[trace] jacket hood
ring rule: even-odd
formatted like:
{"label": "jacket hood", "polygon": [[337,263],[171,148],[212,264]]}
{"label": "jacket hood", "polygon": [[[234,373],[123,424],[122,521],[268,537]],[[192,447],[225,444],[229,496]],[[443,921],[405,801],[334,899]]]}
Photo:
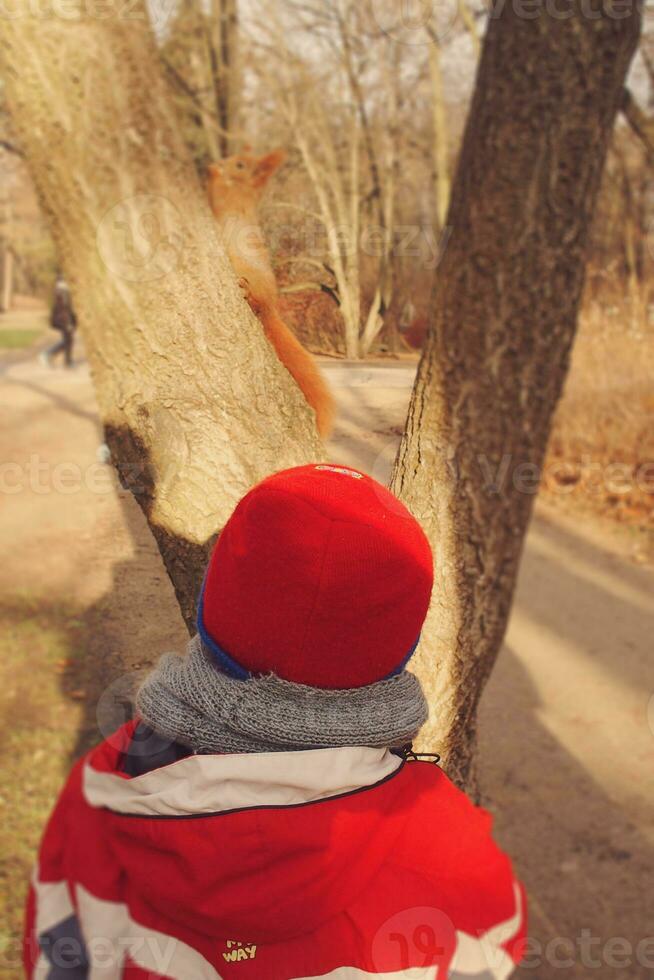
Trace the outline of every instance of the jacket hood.
{"label": "jacket hood", "polygon": [[130,740],[131,724],[93,752],[84,766],[83,791],[88,804],[105,809],[110,847],[132,894],[158,916],[213,937],[231,937],[257,943],[285,940],[310,932],[349,906],[373,879],[400,837],[410,813],[403,800],[406,769],[401,758],[386,749],[355,747],[276,753],[191,756],[135,777],[125,776],[121,763]]}

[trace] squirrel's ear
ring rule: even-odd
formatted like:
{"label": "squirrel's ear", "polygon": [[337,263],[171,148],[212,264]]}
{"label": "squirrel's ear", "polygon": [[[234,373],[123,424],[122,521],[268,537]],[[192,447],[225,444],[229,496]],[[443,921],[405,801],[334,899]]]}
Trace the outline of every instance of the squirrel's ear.
{"label": "squirrel's ear", "polygon": [[282,149],[278,149],[266,155],[257,161],[253,172],[255,186],[260,187],[266,184],[272,175],[285,161],[287,157],[286,151]]}
{"label": "squirrel's ear", "polygon": [[207,166],[207,173],[209,177],[215,180],[220,179],[222,175],[221,169],[219,164],[214,163]]}

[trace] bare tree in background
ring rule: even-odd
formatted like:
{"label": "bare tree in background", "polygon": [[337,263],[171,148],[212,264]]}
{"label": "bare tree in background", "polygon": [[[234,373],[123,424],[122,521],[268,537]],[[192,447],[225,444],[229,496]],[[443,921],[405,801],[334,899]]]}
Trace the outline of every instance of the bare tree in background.
{"label": "bare tree in background", "polygon": [[[319,70],[286,44],[284,22],[276,20],[273,39],[264,43],[267,56],[259,59],[266,85],[275,91],[277,103],[306,171],[315,199],[315,208],[304,208],[304,216],[320,225],[325,241],[324,265],[332,272],[343,318],[346,356],[354,358],[366,355],[382,328],[393,294],[393,253],[398,175],[402,135],[397,118],[402,76],[399,48],[388,37],[377,38],[374,60],[366,47],[366,22],[362,18],[362,7],[349,0],[317,4],[291,4],[308,34],[324,38],[332,60]],[[364,278],[368,272],[374,279],[370,297],[364,298]],[[383,106],[383,124],[371,114],[371,104],[378,111]]]}
{"label": "bare tree in background", "polygon": [[160,53],[167,74],[172,84],[178,113],[184,124],[184,137],[199,169],[203,170],[209,162],[233,154],[241,140],[240,125],[240,88],[242,83],[239,46],[239,26],[237,0],[212,0],[208,11],[200,0],[180,0],[165,36]]}
{"label": "bare tree in background", "polygon": [[436,222],[438,234],[442,234],[445,228],[451,192],[450,164],[449,159],[450,151],[448,135],[447,116],[444,97],[441,59],[440,40],[434,31],[427,31],[432,103],[433,127],[433,151],[435,178]]}
{"label": "bare tree in background", "polygon": [[631,145],[629,140],[615,140],[612,150],[613,164],[612,171],[614,191],[617,206],[616,225],[620,232],[623,244],[624,264],[631,327],[638,330],[646,314],[647,295],[643,287],[647,235],[646,218],[646,200],[650,184],[649,167],[642,165],[641,148]]}
{"label": "bare tree in background", "polygon": [[207,14],[199,0],[179,0],[160,49],[160,56],[171,86],[173,101],[180,121],[182,136],[200,172],[219,155],[220,127],[214,99],[209,52],[208,36],[210,32]]}
{"label": "bare tree in background", "polygon": [[[433,23],[433,18],[427,18],[424,25],[428,54],[433,126],[433,158],[435,177],[435,206],[438,234],[442,235],[445,229],[451,193],[450,156],[451,152],[442,66],[442,51],[444,39],[451,43],[450,31],[445,39],[441,38],[437,23]],[[471,40],[474,60],[478,61],[481,49],[481,45],[475,16],[468,5],[467,0],[458,0],[458,18]]]}
{"label": "bare tree in background", "polygon": [[225,157],[234,152],[237,135],[241,79],[239,52],[239,26],[237,0],[211,0],[211,16],[208,40],[213,88],[217,116],[220,129],[220,156]]}
{"label": "bare tree in background", "polygon": [[11,309],[13,293],[14,265],[14,257],[12,248],[10,242],[0,234],[0,312],[5,312]]}
{"label": "bare tree in background", "polygon": [[[14,191],[14,181],[8,167],[6,167],[3,182],[0,188],[0,312],[5,312],[11,309],[14,287],[15,258],[13,244],[13,216],[12,195]],[[8,137],[9,128],[4,107],[0,111],[0,134],[7,134],[7,138],[0,139],[0,152],[17,156],[18,150],[13,140]]]}

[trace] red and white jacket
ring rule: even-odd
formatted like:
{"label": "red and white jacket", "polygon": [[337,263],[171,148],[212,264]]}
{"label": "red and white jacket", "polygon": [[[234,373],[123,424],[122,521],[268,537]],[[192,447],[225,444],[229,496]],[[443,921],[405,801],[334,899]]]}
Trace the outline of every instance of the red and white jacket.
{"label": "red and white jacket", "polygon": [[525,933],[525,900],[508,859],[491,840],[491,816],[472,805],[434,764],[404,760],[388,750],[356,747],[253,755],[194,755],[130,778],[122,766],[136,724],[132,722],[87,755],[74,768],[47,826],[28,900],[24,960],[28,977],[55,980],[166,978],[173,980],[362,980],[366,978],[438,980],[505,980],[518,962]]}

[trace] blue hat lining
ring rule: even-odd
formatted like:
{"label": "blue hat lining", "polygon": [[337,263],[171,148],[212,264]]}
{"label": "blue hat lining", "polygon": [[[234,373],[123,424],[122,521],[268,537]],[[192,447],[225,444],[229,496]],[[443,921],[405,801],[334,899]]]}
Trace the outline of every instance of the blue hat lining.
{"label": "blue hat lining", "polygon": [[[204,581],[198,602],[197,623],[197,629],[203,644],[215,658],[220,669],[229,676],[239,680],[248,680],[255,676],[234,659],[213,639],[205,628],[203,612],[204,606]],[[398,666],[381,680],[385,680],[398,675],[403,671],[417,648],[421,636],[420,632],[415,642]]]}

